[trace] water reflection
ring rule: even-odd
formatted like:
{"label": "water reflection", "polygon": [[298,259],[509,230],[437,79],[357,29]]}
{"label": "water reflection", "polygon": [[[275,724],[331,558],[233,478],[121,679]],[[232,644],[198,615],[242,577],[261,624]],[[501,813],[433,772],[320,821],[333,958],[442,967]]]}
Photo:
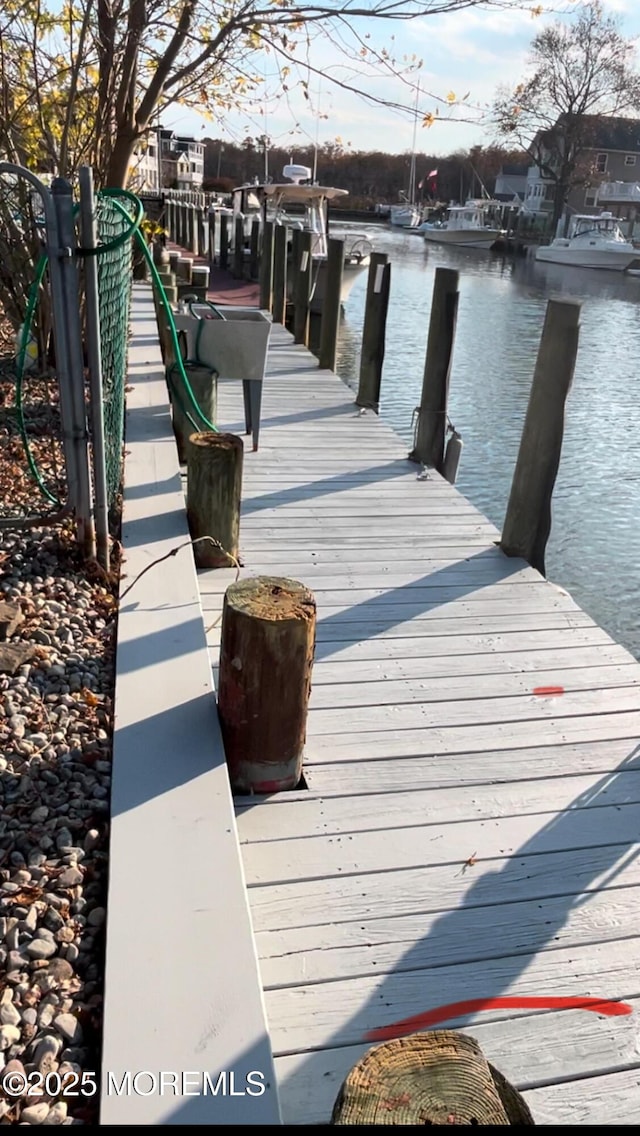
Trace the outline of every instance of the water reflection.
{"label": "water reflection", "polygon": [[[589,614],[640,657],[640,412],[638,364],[640,357],[640,278],[587,270],[567,269],[525,258],[515,260],[487,255],[479,250],[437,249],[415,236],[376,231],[375,247],[390,254],[392,271],[381,413],[410,445],[412,412],[419,400],[435,267],[457,267],[461,275],[458,329],[451,383],[450,417],[465,438],[458,486],[497,526],[502,523],[548,297],[561,295],[582,300],[580,344],[573,390],[569,398],[563,455],[554,501],[554,523],[547,559],[548,575],[568,588]],[[338,371],[348,382],[357,382],[366,279],[358,281],[347,304],[341,337]]]}

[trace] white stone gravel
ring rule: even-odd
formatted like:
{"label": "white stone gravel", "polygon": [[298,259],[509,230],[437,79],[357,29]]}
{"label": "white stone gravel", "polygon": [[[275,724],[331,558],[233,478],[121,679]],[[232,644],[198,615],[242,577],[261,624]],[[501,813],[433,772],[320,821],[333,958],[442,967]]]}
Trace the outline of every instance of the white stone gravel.
{"label": "white stone gravel", "polygon": [[[108,838],[115,605],[109,586],[94,571],[92,580],[77,560],[71,535],[47,529],[24,533],[2,533],[0,539],[0,599],[20,605],[24,619],[8,641],[36,644],[38,654],[13,675],[0,674],[0,1074],[68,1074],[99,1071]],[[45,1093],[16,1100],[0,1091],[0,1122],[38,1124],[97,1123],[97,1097],[54,1092],[60,1078],[50,1076]]]}

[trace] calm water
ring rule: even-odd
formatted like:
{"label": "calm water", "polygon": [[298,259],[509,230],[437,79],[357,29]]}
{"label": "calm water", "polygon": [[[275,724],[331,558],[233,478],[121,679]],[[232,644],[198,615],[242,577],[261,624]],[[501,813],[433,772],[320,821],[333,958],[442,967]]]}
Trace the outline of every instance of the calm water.
{"label": "calm water", "polygon": [[[420,237],[375,230],[375,247],[390,254],[392,269],[381,413],[410,445],[412,408],[419,404],[434,270],[440,265],[460,269],[459,317],[451,380],[449,416],[465,441],[457,487],[498,526],[502,526],[548,297],[562,294],[582,301],[580,344],[573,388],[569,396],[562,461],[554,496],[553,527],[547,555],[548,577],[565,586],[592,617],[640,658],[640,278],[619,279],[617,274],[537,264],[533,259],[506,260],[475,250],[450,250],[426,245]],[[346,306],[340,349],[339,372],[346,381],[356,381],[366,285],[366,273],[356,284]]]}

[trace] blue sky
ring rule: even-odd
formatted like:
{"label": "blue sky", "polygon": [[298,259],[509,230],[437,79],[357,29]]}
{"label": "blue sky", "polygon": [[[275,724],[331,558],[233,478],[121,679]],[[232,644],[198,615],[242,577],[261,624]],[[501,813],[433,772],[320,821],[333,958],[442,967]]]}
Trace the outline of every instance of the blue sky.
{"label": "blue sky", "polygon": [[[516,84],[523,75],[529,42],[546,22],[558,16],[533,17],[529,11],[475,8],[398,24],[375,25],[370,43],[392,47],[397,57],[416,55],[424,61],[420,76],[420,88],[444,99],[451,90],[459,98],[469,91],[469,104],[486,105],[492,98],[498,83]],[[263,112],[229,114],[223,124],[205,123],[194,113],[178,106],[164,116],[165,123],[185,132],[237,140],[265,131],[282,145],[290,145],[291,149],[317,137],[321,143],[339,138],[356,149],[378,149],[390,152],[403,152],[411,149],[413,128],[412,114],[370,104],[356,95],[339,90],[327,79],[312,79],[312,108],[298,91],[284,96],[271,59],[263,64],[269,98],[263,101]],[[492,140],[479,124],[451,120],[462,112],[456,107],[449,118],[441,105],[441,119],[429,129],[418,129],[417,148],[439,155]],[[414,96],[401,80],[380,76],[360,79],[365,88],[385,100],[413,105]],[[624,35],[640,38],[640,0],[605,0],[605,7],[618,16]],[[325,74],[345,75],[346,56],[326,40],[313,46],[312,64]],[[420,112],[433,112],[437,104],[427,93],[420,97]],[[314,112],[317,105],[326,118],[318,119]]]}

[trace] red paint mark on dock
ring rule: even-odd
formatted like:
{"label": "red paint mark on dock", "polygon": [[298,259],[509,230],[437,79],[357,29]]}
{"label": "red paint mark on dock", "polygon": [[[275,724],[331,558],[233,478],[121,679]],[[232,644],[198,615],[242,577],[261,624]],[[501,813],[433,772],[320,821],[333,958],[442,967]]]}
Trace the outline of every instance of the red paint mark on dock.
{"label": "red paint mark on dock", "polygon": [[599,999],[594,997],[497,996],[485,999],[478,998],[447,1004],[403,1020],[392,1025],[378,1028],[366,1033],[364,1041],[382,1041],[389,1040],[425,1029],[448,1020],[479,1011],[510,1009],[580,1009],[608,1016],[625,1016],[633,1013],[633,1006],[623,1002]]}
{"label": "red paint mark on dock", "polygon": [[535,687],[532,692],[534,696],[549,696],[560,695],[565,692],[564,687],[551,685],[547,686]]}

